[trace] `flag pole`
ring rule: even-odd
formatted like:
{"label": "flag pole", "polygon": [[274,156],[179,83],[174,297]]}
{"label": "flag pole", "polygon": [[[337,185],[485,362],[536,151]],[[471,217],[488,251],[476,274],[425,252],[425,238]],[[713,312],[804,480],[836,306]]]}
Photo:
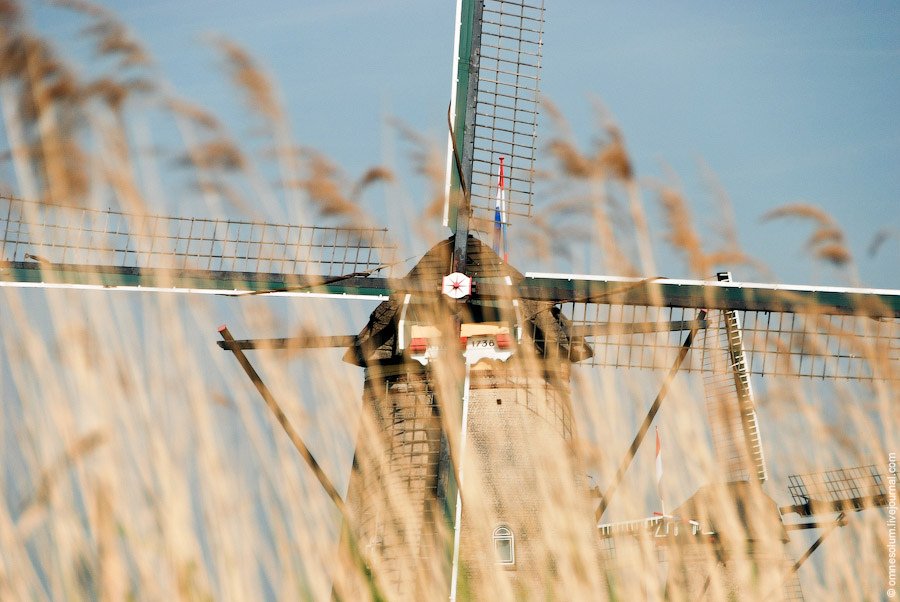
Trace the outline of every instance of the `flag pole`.
{"label": "flag pole", "polygon": [[504,163],[505,157],[499,156],[499,176],[497,192],[495,204],[493,242],[493,250],[505,263],[508,262],[507,244],[505,239],[507,234],[506,227],[507,218],[506,211],[506,200],[504,174]]}
{"label": "flag pole", "polygon": [[661,512],[664,517],[666,515],[666,511],[664,499],[662,493],[661,483],[662,479],[662,469],[661,444],[658,425],[656,428],[656,456],[655,460],[656,474],[656,480],[657,494],[659,498],[661,508]]}
{"label": "flag pole", "polygon": [[500,193],[501,215],[501,234],[503,258],[504,263],[508,263],[508,213],[507,206],[506,183],[504,176],[504,157],[500,156]]}

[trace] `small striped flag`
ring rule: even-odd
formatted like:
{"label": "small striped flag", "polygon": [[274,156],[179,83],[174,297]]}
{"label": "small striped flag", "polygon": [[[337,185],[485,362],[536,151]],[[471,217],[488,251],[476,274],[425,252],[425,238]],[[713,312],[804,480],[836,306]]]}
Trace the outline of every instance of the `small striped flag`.
{"label": "small striped flag", "polygon": [[493,241],[493,251],[500,256],[502,248],[502,258],[504,262],[508,262],[507,229],[507,225],[508,218],[507,213],[504,171],[504,162],[505,158],[501,156],[499,159],[500,164],[499,169],[499,181],[495,206]]}

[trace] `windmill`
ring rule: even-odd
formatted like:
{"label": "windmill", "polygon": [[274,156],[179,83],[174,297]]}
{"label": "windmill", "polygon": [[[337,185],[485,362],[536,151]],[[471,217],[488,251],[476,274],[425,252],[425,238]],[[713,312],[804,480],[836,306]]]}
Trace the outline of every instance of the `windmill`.
{"label": "windmill", "polygon": [[[768,474],[739,315],[731,310],[722,310],[707,318],[701,343],[708,416],[718,463],[718,480],[704,485],[670,514],[662,513],[647,519],[599,525],[607,556],[614,557],[617,541],[634,546],[634,539],[643,537],[665,551],[665,562],[668,566],[666,590],[673,589],[691,598],[751,595],[765,598],[804,599],[796,572],[836,527],[847,525],[847,514],[888,505],[883,478],[875,465],[831,470],[821,473],[788,476],[794,504],[780,507],[763,489]],[[786,558],[783,547],[790,540],[789,532],[819,528],[822,533],[797,562]],[[746,582],[735,576],[735,566],[749,566],[761,575],[756,592],[746,591]],[[737,510],[731,526],[723,515],[730,510]],[[729,273],[720,273],[719,281],[730,281]],[[784,520],[794,514],[798,520]]]}
{"label": "windmill", "polygon": [[[488,579],[498,564],[527,591],[548,568],[540,550],[530,545],[559,527],[524,493],[540,485],[529,467],[544,454],[565,458],[571,467],[548,486],[576,493],[565,500],[572,515],[584,510],[584,528],[572,537],[593,538],[594,521],[570,445],[574,429],[568,373],[577,364],[679,370],[699,333],[724,332],[730,344],[738,336],[751,357],[740,370],[732,363],[706,366],[706,372],[735,380],[741,445],[729,413],[722,440],[732,447],[730,470],[754,469],[758,479],[764,466],[756,420],[747,409],[749,374],[782,373],[841,378],[895,379],[900,293],[888,291],[659,279],[634,279],[566,274],[521,274],[482,241],[497,223],[503,231],[511,217],[531,214],[543,7],[522,2],[466,1],[459,3],[458,60],[451,110],[448,198],[444,220],[453,235],[429,251],[404,278],[391,278],[395,261],[385,230],[329,228],[84,211],[6,198],[0,210],[3,247],[2,285],[53,286],[151,291],[159,289],[232,295],[357,296],[384,300],[360,334],[294,339],[236,340],[223,328],[223,346],[235,355],[281,421],[284,415],[242,351],[257,348],[347,346],[347,360],[366,369],[364,409],[383,430],[381,442],[359,441],[350,491],[344,500],[287,422],[292,439],[348,521],[345,535],[352,562],[372,567],[388,591],[414,597],[437,556],[452,597],[468,582]],[[509,481],[487,497],[499,521],[488,533],[476,532],[464,500],[466,465],[474,456],[483,460],[478,472],[488,482]],[[405,509],[415,508],[398,530],[389,509],[371,492],[403,488]],[[884,363],[870,362],[859,352],[872,340],[888,344]],[[818,348],[794,339],[810,332],[826,335]],[[486,433],[511,426],[501,449]],[[713,331],[706,310],[719,312]],[[497,466],[507,468],[506,475],[490,475]]]}

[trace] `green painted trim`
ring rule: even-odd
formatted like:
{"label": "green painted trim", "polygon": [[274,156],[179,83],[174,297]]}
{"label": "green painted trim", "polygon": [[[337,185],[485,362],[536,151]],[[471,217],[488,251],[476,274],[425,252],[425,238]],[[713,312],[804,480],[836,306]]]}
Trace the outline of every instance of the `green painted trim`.
{"label": "green painted trim", "polygon": [[[829,287],[809,287],[732,282],[668,281],[629,282],[625,281],[528,277],[519,283],[519,294],[522,298],[558,302],[574,301],[704,309],[722,309],[851,315],[894,318],[900,317],[900,291],[877,289],[840,289]],[[478,287],[479,294],[491,294],[490,287]],[[499,294],[503,287],[495,287]]]}
{"label": "green painted trim", "polygon": [[[457,83],[455,103],[456,113],[454,123],[454,132],[456,140],[456,145],[461,154],[464,147],[467,98],[469,84],[475,7],[475,0],[462,0],[459,39],[459,53],[457,59]],[[459,203],[462,199],[461,185],[455,166],[451,170],[451,181],[448,220],[451,231],[456,234]]]}
{"label": "green painted trim", "polygon": [[396,283],[384,278],[372,278],[356,277],[325,285],[317,285],[323,278],[259,273],[173,270],[167,269],[146,269],[56,264],[38,267],[32,263],[17,262],[10,264],[0,264],[0,283],[9,283],[115,289],[119,287],[136,287],[160,290],[209,292],[225,295],[237,295],[248,292],[270,291],[297,295],[310,294],[386,296],[399,287]]}
{"label": "green painted trim", "polygon": [[[886,318],[900,318],[900,291],[877,289],[843,289],[828,287],[808,287],[731,282],[675,281],[660,280],[631,282],[627,281],[577,278],[525,277],[518,285],[519,298],[558,303],[574,301],[704,309],[725,309],[868,316]],[[424,289],[403,280],[368,277],[355,277],[324,285],[319,284],[321,277],[239,272],[193,271],[56,264],[41,266],[32,262],[0,263],[0,283],[62,285],[89,288],[136,287],[239,295],[243,292],[270,291],[301,296],[305,294],[352,295],[379,297],[405,292],[421,295],[438,294],[436,289]],[[506,284],[476,281],[475,300],[508,299],[511,291]]]}

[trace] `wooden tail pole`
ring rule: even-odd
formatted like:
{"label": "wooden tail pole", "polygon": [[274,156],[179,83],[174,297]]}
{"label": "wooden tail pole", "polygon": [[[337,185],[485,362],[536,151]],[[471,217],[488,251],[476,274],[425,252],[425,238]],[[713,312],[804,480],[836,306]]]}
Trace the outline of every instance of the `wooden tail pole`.
{"label": "wooden tail pole", "polygon": [[652,423],[670,387],[686,356],[701,325],[705,322],[706,310],[700,310],[697,319],[692,326],[680,349],[679,353],[665,379],[661,388],[620,465],[614,479],[601,498],[600,503],[595,513],[595,519],[599,521],[607,509],[613,495],[628,469]]}
{"label": "wooden tail pole", "polygon": [[[819,548],[828,536],[838,528],[847,524],[846,517],[846,513],[842,511],[838,515],[833,522],[826,526],[821,534],[795,563],[783,574],[779,588],[783,587],[784,583],[796,573],[810,556]],[[776,599],[778,591],[777,589],[769,593],[769,595],[762,599]]]}
{"label": "wooden tail pole", "polygon": [[235,340],[232,344],[225,341],[217,341],[218,346],[225,350],[231,350],[232,345],[241,350],[254,350],[258,349],[275,350],[304,349],[311,349],[341,347],[347,347],[357,344],[357,337],[353,335],[339,335],[335,336],[301,336],[289,338],[259,339],[253,339]]}
{"label": "wooden tail pole", "polygon": [[816,550],[833,531],[838,527],[843,526],[845,517],[845,513],[841,512],[832,524],[830,524],[822,534],[792,566],[786,575],[789,576],[798,571],[799,569],[804,563]]}
{"label": "wooden tail pole", "polygon": [[311,469],[325,491],[340,511],[345,514],[344,501],[294,428],[268,388],[251,364],[238,343],[224,324],[218,330],[224,342],[224,348],[232,352],[262,397],[269,409],[276,418],[294,446]]}

